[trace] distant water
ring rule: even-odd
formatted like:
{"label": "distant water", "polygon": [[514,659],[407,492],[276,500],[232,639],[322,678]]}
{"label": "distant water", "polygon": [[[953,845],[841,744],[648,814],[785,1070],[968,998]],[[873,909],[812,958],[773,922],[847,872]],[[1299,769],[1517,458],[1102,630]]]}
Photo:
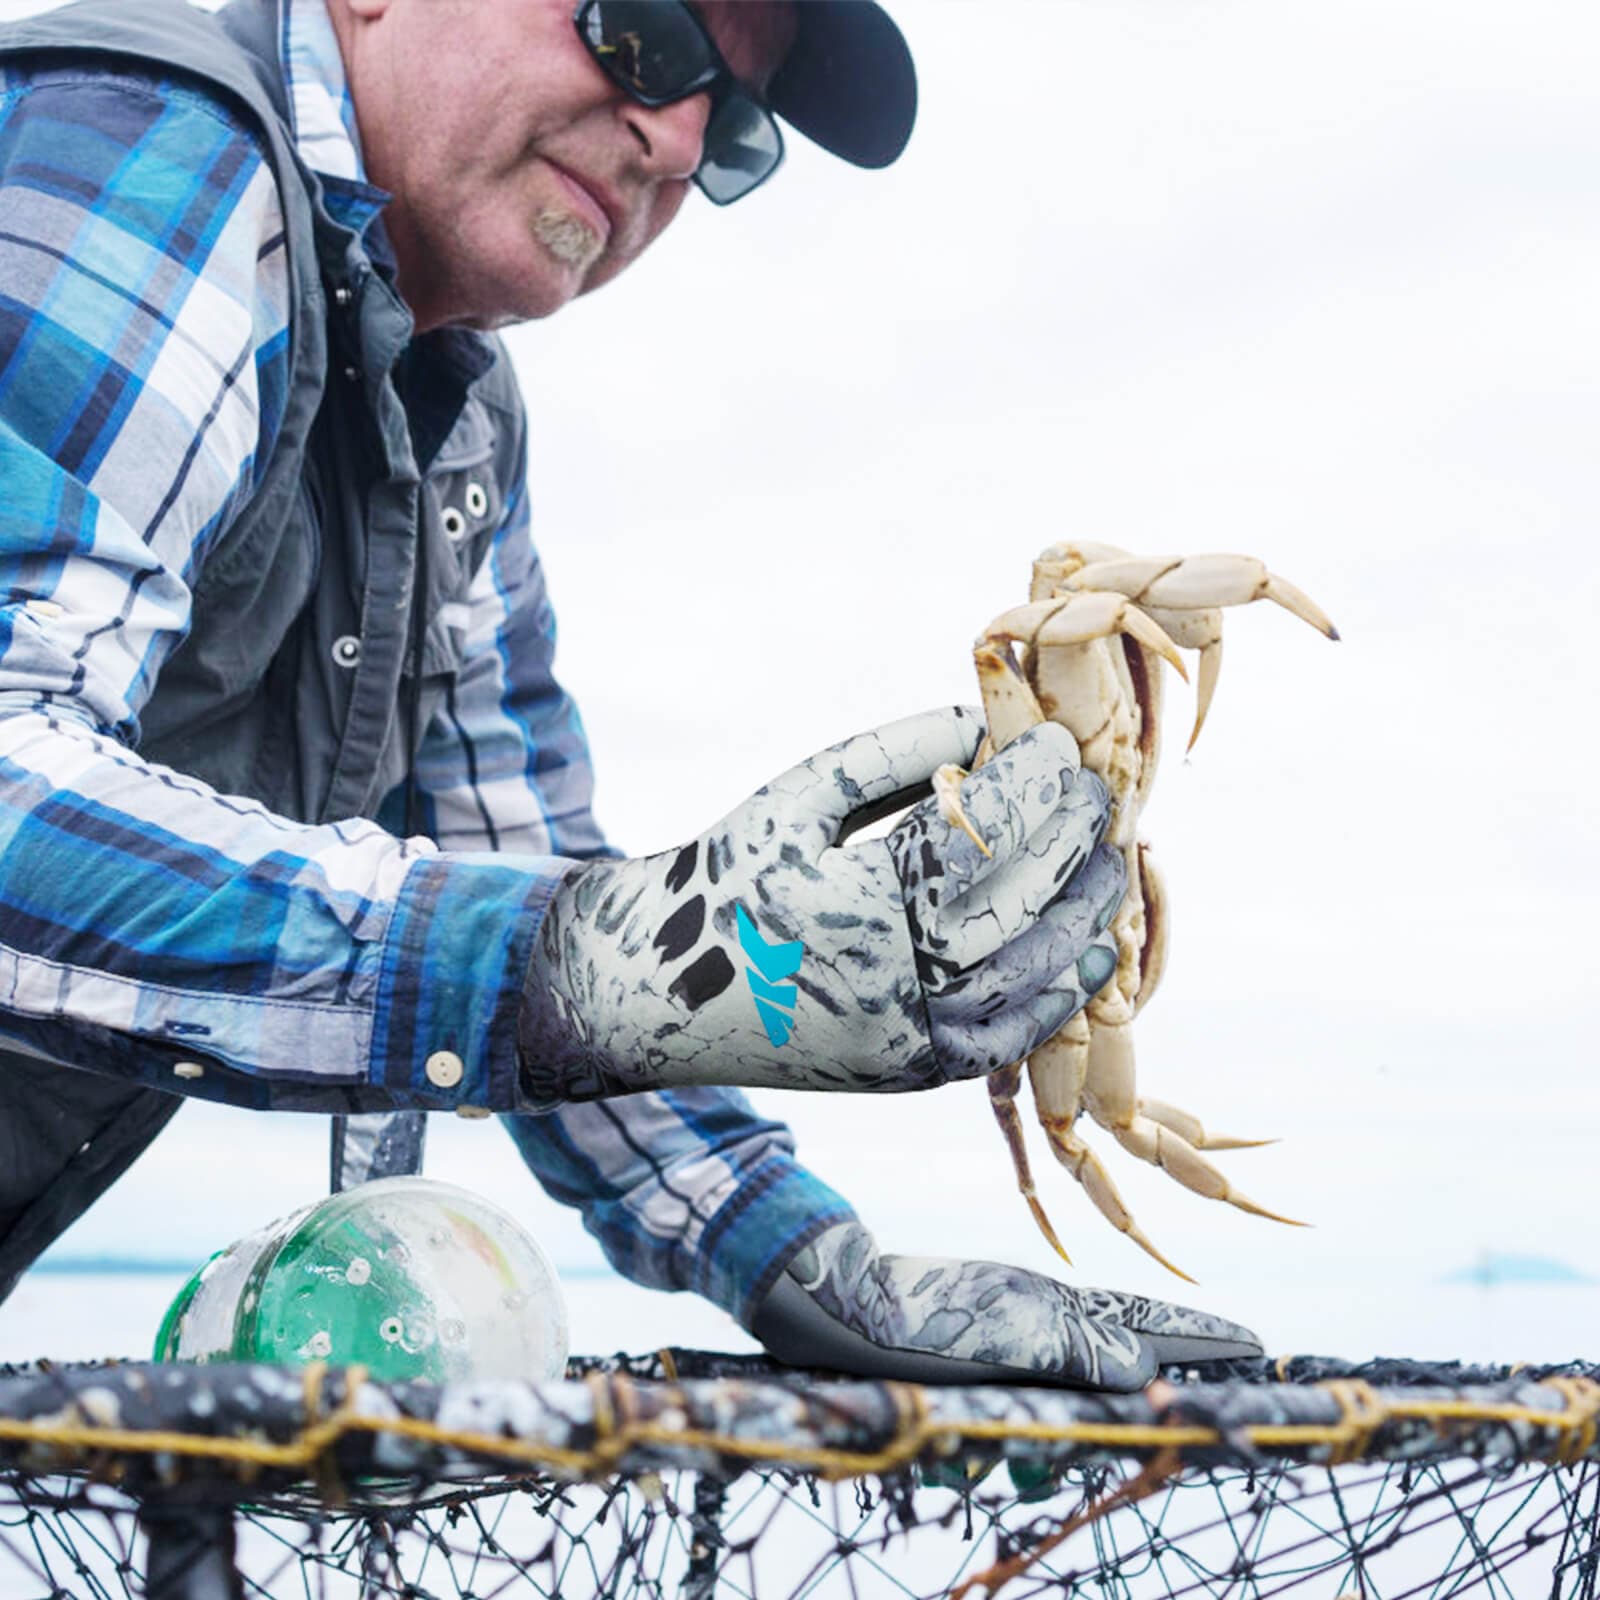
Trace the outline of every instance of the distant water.
{"label": "distant water", "polygon": [[[1469,1361],[1600,1361],[1600,1285],[1591,1280],[1510,1282],[1469,1276],[1462,1281],[1422,1282],[1392,1272],[1355,1285],[1299,1279],[1214,1294],[1208,1300],[1260,1329],[1272,1354],[1327,1354],[1359,1360],[1375,1355]],[[30,1275],[0,1308],[0,1361],[148,1358],[162,1314],[195,1265],[121,1261],[80,1271],[61,1261]],[[607,1270],[561,1271],[575,1352],[642,1352],[665,1345],[744,1351],[757,1348],[732,1319],[693,1295],[646,1291]]]}
{"label": "distant water", "polygon": [[1556,1259],[1541,1256],[1504,1253],[1484,1253],[1476,1263],[1448,1275],[1443,1281],[1449,1284],[1472,1284],[1487,1288],[1517,1285],[1548,1284],[1594,1285],[1594,1278]]}
{"label": "distant water", "polygon": [[[114,1266],[75,1271],[65,1262],[27,1276],[0,1309],[0,1361],[21,1362],[47,1357],[67,1361],[104,1358],[149,1359],[162,1315],[197,1263],[178,1265],[118,1261]],[[562,1273],[574,1350],[588,1353],[639,1352],[665,1344],[744,1351],[758,1348],[731,1318],[693,1295],[651,1293],[605,1270]]]}

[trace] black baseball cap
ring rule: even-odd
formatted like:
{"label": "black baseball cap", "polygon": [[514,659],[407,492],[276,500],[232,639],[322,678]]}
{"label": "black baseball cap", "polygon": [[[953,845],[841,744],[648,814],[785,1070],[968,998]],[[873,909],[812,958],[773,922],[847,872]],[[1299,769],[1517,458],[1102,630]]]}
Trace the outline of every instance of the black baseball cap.
{"label": "black baseball cap", "polygon": [[851,164],[867,168],[887,167],[900,155],[910,136],[916,116],[917,94],[915,71],[908,46],[896,24],[874,0],[797,0],[798,31],[795,43],[768,87],[765,101],[776,114],[818,145]]}

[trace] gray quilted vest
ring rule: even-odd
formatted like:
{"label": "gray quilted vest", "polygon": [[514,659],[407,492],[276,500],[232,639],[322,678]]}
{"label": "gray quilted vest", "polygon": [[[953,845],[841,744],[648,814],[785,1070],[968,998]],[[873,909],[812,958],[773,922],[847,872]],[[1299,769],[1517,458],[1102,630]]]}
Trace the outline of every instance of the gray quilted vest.
{"label": "gray quilted vest", "polygon": [[[282,193],[291,281],[291,377],[280,436],[255,495],[219,542],[195,582],[191,633],[167,663],[141,715],[141,753],[302,822],[375,815],[406,781],[417,738],[459,668],[462,640],[440,609],[463,600],[520,469],[522,413],[507,359],[495,340],[445,329],[413,341],[411,318],[354,233],[331,216],[321,184],[295,152],[277,54],[275,0],[238,0],[215,16],[176,0],[89,0],[0,30],[0,56],[187,75],[257,128]],[[0,1300],[34,1258],[133,1162],[183,1103],[180,1098],[0,1050]]]}

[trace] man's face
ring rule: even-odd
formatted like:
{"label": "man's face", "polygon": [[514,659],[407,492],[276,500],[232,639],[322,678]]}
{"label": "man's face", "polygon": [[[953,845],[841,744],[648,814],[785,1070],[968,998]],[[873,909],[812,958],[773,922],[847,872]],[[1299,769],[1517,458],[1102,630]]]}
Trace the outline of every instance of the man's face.
{"label": "man's face", "polygon": [[[422,331],[449,322],[485,328],[548,315],[574,297],[612,279],[640,254],[676,214],[698,163],[710,104],[707,94],[651,110],[626,97],[595,64],[573,25],[571,0],[336,0],[331,7],[354,98],[369,177],[395,197],[383,216],[398,258],[400,287]],[[793,40],[793,6],[744,0],[701,0],[695,7],[732,70],[749,86],[764,87]]]}

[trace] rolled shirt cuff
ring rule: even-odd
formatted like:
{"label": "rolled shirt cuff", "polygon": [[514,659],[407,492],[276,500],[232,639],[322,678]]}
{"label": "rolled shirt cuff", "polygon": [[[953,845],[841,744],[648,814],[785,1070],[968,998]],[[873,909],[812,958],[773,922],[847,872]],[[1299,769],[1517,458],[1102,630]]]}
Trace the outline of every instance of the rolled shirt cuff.
{"label": "rolled shirt cuff", "polygon": [[748,1331],[760,1304],[793,1256],[830,1227],[857,1216],[849,1202],[785,1151],[776,1150],[746,1172],[708,1222],[698,1246],[692,1289],[730,1313]]}
{"label": "rolled shirt cuff", "polygon": [[369,1082],[396,1095],[396,1102],[433,1110],[523,1111],[517,1060],[517,1026],[526,971],[535,940],[556,886],[573,864],[564,858],[520,857],[484,852],[421,856],[407,873],[385,935],[374,1006]]}

